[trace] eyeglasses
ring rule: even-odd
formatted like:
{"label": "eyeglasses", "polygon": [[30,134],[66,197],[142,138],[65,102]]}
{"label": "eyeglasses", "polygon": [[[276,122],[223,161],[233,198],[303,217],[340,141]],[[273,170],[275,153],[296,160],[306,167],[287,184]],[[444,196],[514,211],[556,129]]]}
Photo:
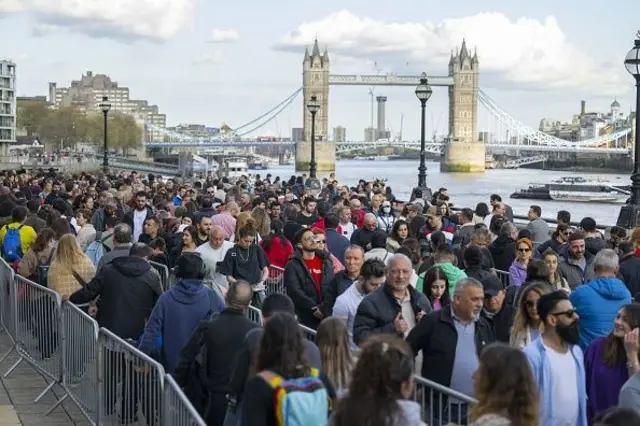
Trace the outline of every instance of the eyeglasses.
{"label": "eyeglasses", "polygon": [[518,251],[524,253],[532,251],[528,248],[518,248]]}
{"label": "eyeglasses", "polygon": [[324,244],[327,242],[324,240],[315,240],[316,243],[320,244]]}
{"label": "eyeglasses", "polygon": [[557,316],[566,316],[567,318],[571,318],[578,312],[574,309],[572,309],[565,311],[561,312],[553,313],[550,315]]}

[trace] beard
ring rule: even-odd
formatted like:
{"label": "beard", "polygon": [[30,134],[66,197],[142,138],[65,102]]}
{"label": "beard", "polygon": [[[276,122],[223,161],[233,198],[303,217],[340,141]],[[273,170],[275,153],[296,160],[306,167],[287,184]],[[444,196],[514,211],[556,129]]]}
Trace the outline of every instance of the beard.
{"label": "beard", "polygon": [[579,326],[578,321],[574,321],[573,323],[567,326],[560,324],[556,325],[556,331],[558,335],[562,338],[562,340],[569,344],[575,345],[579,343],[580,339]]}

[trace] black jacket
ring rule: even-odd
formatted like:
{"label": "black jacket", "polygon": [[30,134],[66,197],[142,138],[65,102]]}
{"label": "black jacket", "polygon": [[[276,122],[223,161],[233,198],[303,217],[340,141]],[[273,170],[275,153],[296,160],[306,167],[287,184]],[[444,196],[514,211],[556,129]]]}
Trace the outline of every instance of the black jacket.
{"label": "black jacket", "polygon": [[[133,232],[134,226],[133,221],[135,209],[131,209],[126,213],[125,213],[123,218],[123,222],[131,227],[131,228]],[[145,219],[145,221],[148,217],[154,216],[153,210],[150,206],[146,206],[146,209],[147,213]]]}
{"label": "black jacket", "polygon": [[[359,345],[367,339],[372,333],[381,333],[396,334],[394,320],[401,311],[401,307],[392,293],[389,284],[385,284],[366,296],[361,302],[359,306],[354,320],[353,333],[354,344]],[[417,292],[413,287],[409,285],[408,289],[411,299],[411,304],[415,315],[422,311],[426,314],[431,313],[432,309],[431,305],[425,294]]]}
{"label": "black jacket", "polygon": [[633,297],[634,297],[640,293],[640,258],[635,255],[630,256],[625,258],[620,262],[619,267],[618,277],[623,281]]}
{"label": "black jacket", "polygon": [[153,270],[148,262],[143,259],[131,256],[117,257],[102,268],[94,278],[83,288],[71,295],[69,300],[75,304],[86,303],[100,296],[98,313],[96,319],[100,327],[107,328],[121,338],[126,339],[136,339],[142,334],[145,324],[162,292],[159,275]]}
{"label": "black jacket", "polygon": [[483,309],[481,316],[489,323],[492,328],[497,341],[508,344],[510,337],[510,330],[513,324],[513,320],[515,313],[515,309],[504,302],[501,310],[491,318],[487,314]]}
{"label": "black jacket", "polygon": [[[285,267],[283,280],[286,286],[287,294],[292,300],[294,304],[299,322],[304,325],[316,329],[320,321],[313,315],[312,308],[322,306],[322,302],[318,300],[315,283],[304,262],[301,251],[297,249]],[[320,257],[323,261],[322,275],[320,288],[321,294],[325,293],[333,276],[333,265],[329,253],[322,251],[316,251],[316,255]]]}
{"label": "black jacket", "polygon": [[348,288],[350,287],[355,280],[349,278],[345,269],[336,273],[329,283],[327,288],[324,293],[324,301],[322,306],[324,317],[332,315],[332,310],[338,297]]}
{"label": "black jacket", "polygon": [[493,259],[495,269],[503,271],[508,271],[516,256],[515,251],[515,247],[516,241],[510,237],[498,236],[488,248],[489,251]]}
{"label": "black jacket", "polygon": [[[409,334],[406,339],[416,356],[421,349],[423,358],[422,377],[448,387],[450,386],[457,343],[457,333],[452,315],[452,307],[449,305],[425,317]],[[475,331],[476,349],[479,356],[483,348],[496,340],[492,328],[484,318],[480,317],[475,324]]]}

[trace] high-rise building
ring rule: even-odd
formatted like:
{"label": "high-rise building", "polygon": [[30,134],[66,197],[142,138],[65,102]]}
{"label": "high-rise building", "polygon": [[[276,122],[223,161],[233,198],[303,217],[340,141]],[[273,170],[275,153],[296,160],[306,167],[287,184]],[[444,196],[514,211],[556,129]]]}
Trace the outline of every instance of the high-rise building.
{"label": "high-rise building", "polygon": [[7,148],[7,144],[16,142],[16,97],[15,93],[16,85],[16,64],[7,60],[0,60],[0,143],[2,147],[2,151],[6,152]]}
{"label": "high-rise building", "polygon": [[387,96],[376,96],[377,106],[377,135],[376,139],[389,139],[386,131],[386,108]]}
{"label": "high-rise building", "polygon": [[334,128],[333,135],[333,141],[336,142],[346,142],[346,128],[342,126],[338,126]]}
{"label": "high-rise building", "polygon": [[90,70],[78,80],[72,81],[70,87],[57,87],[57,83],[49,83],[49,99],[52,105],[56,108],[68,106],[73,106],[87,113],[101,113],[99,106],[105,96],[109,99],[111,110],[132,116],[143,126],[145,140],[156,141],[164,141],[163,129],[166,128],[166,115],[160,113],[157,105],[150,105],[147,101],[130,99],[129,87],[121,87],[108,76],[103,74],[94,74]]}
{"label": "high-rise building", "polygon": [[364,131],[364,136],[365,142],[375,142],[377,139],[377,129],[373,127],[366,127]]}
{"label": "high-rise building", "polygon": [[304,140],[304,129],[302,128],[292,128],[291,135],[292,141],[295,142],[300,142]]}

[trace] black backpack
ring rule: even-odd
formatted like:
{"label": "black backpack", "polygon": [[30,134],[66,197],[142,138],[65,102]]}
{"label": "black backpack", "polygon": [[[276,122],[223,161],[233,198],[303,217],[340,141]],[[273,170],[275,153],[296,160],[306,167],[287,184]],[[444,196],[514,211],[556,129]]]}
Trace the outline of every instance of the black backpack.
{"label": "black backpack", "polygon": [[48,273],[53,255],[56,249],[52,249],[47,261],[43,263],[39,263],[36,269],[36,273],[33,281],[44,287],[48,287]]}

